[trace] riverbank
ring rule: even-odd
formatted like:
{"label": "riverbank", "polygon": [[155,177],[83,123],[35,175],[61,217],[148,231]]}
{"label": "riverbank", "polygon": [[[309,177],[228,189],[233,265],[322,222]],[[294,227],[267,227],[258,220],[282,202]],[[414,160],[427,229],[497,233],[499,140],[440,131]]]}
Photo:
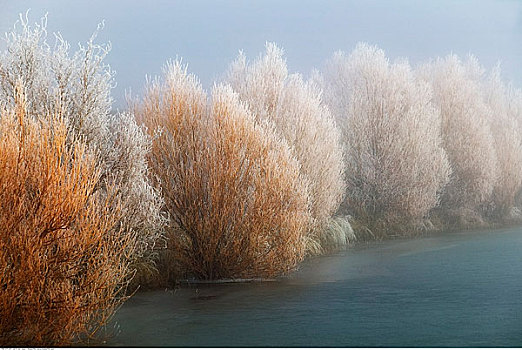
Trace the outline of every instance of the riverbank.
{"label": "riverbank", "polygon": [[[444,236],[448,234],[473,234],[477,232],[487,232],[522,227],[522,218],[513,218],[502,221],[489,221],[483,220],[463,226],[444,224],[442,220],[436,219],[434,224],[430,222],[419,229],[420,225],[412,226],[411,230],[405,230],[400,233],[383,236],[374,233],[363,225],[359,225],[346,215],[341,215],[332,220],[335,224],[335,228],[330,230],[329,242],[323,242],[324,246],[329,248],[320,254],[310,255],[293,271],[279,277],[284,278],[299,270],[300,266],[312,260],[349,250],[364,248],[379,242],[392,242],[400,240],[413,240],[417,239]],[[162,260],[161,257],[155,270],[148,270],[148,274],[139,276],[137,280],[133,282],[129,290],[133,292],[154,291],[193,285],[209,285],[233,283],[270,282],[281,280],[275,277],[271,279],[261,278],[235,279],[201,280],[189,277],[176,277],[176,273],[171,271],[164,272],[169,269],[166,265],[168,259]],[[346,225],[349,221],[351,224]],[[339,230],[341,226],[343,230]]]}

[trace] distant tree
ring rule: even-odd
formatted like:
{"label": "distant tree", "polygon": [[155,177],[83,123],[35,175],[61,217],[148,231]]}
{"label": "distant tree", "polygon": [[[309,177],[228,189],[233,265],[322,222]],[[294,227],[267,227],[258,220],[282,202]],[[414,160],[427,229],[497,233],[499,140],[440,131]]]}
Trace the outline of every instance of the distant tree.
{"label": "distant tree", "polygon": [[308,236],[307,251],[317,253],[321,252],[321,242],[330,218],[338,209],[345,191],[343,152],[340,133],[328,109],[323,102],[321,90],[311,82],[305,82],[299,74],[289,74],[282,50],[272,43],[267,43],[266,53],[249,64],[242,53],[230,66],[226,79],[239,94],[240,98],[247,103],[256,120],[261,122],[267,120],[274,123],[277,133],[286,140],[299,163],[303,180],[308,183],[311,202],[311,213],[315,221],[315,226]]}
{"label": "distant tree", "polygon": [[508,214],[509,209],[515,205],[515,197],[522,187],[522,136],[519,123],[522,122],[522,94],[510,85],[506,85],[501,79],[499,66],[491,72],[488,78],[482,80],[482,88],[486,104],[491,111],[489,123],[493,137],[496,154],[498,171],[498,177],[493,189],[493,194],[494,214],[501,216]]}
{"label": "distant tree", "polygon": [[299,175],[299,166],[285,142],[277,137],[270,123],[258,123],[229,86],[215,86],[209,99],[194,75],[189,74],[179,60],[165,67],[163,78],[148,83],[143,100],[135,103],[134,108],[136,114],[154,137],[150,163],[155,177],[163,190],[166,209],[172,219],[172,224],[168,229],[170,262],[189,274],[203,279],[269,277],[290,271],[303,258],[304,234],[311,220],[308,211],[308,192]]}
{"label": "distant tree", "polygon": [[109,187],[116,191],[123,214],[115,230],[129,231],[139,236],[139,246],[136,250],[134,260],[140,260],[140,264],[149,262],[153,253],[152,249],[160,237],[164,218],[160,215],[161,197],[149,182],[146,155],[150,147],[148,136],[136,125],[133,116],[124,114],[111,115],[112,102],[111,91],[114,84],[114,74],[104,60],[110,49],[110,45],[102,46],[95,43],[97,30],[85,45],[80,45],[78,52],[71,53],[69,44],[59,34],[55,34],[55,43],[51,47],[47,41],[46,18],[42,19],[41,23],[34,26],[28,25],[28,20],[21,17],[14,29],[6,35],[6,49],[0,52],[0,102],[9,108],[13,108],[15,101],[14,93],[17,82],[20,80],[26,91],[26,116],[45,122],[45,118],[58,113],[62,116],[67,127],[68,142],[79,140],[86,143],[88,148],[99,155],[96,162],[102,174],[94,189],[101,194],[107,192]]}
{"label": "distant tree", "polygon": [[498,180],[497,156],[495,150],[495,141],[491,132],[490,123],[492,111],[484,101],[479,80],[482,73],[477,61],[471,57],[465,64],[455,55],[450,55],[443,59],[439,58],[432,62],[423,66],[419,70],[419,76],[431,84],[433,91],[433,103],[440,111],[442,118],[442,133],[443,145],[449,159],[453,173],[450,181],[443,195],[442,206],[446,209],[453,209],[466,208],[480,211],[491,199],[492,192]]}
{"label": "distant tree", "polygon": [[440,114],[431,104],[431,91],[428,85],[416,79],[407,62],[390,63],[381,49],[360,43],[349,56],[339,51],[326,63],[322,77],[315,78],[323,83],[326,100],[343,129],[346,146],[346,176],[348,185],[346,202],[350,211],[358,221],[382,234],[405,228],[427,216],[430,210],[438,205],[440,194],[448,180],[450,172],[449,164],[440,140]]}

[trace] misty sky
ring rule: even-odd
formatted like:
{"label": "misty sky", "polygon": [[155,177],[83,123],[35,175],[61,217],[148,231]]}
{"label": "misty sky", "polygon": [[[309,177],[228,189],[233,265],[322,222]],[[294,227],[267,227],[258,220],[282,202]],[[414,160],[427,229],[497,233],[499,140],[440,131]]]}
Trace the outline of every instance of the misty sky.
{"label": "misty sky", "polygon": [[[432,57],[455,53],[461,55],[472,53],[488,68],[501,60],[504,77],[522,88],[522,2],[516,1],[437,0],[429,1],[407,0],[361,0],[355,1],[311,0],[274,0],[252,1],[229,0],[223,1],[181,0],[92,0],[88,1],[56,0],[0,0],[0,30],[2,34],[11,29],[19,14],[30,8],[30,23],[35,22],[48,11],[48,32],[60,31],[73,46],[88,39],[100,21],[105,20],[105,28],[99,36],[99,42],[111,41],[113,49],[106,60],[116,72],[117,86],[114,93],[118,107],[124,107],[124,91],[131,89],[134,94],[141,92],[146,76],[159,74],[162,66],[169,58],[182,57],[191,71],[198,75],[205,87],[210,87],[213,81],[221,76],[241,48],[252,59],[263,51],[265,41],[274,41],[285,49],[289,69],[308,75],[312,68],[318,67],[337,50],[351,51],[357,42],[364,41],[384,49],[390,58],[408,57],[411,63],[415,64]],[[2,41],[0,49],[6,48]]]}

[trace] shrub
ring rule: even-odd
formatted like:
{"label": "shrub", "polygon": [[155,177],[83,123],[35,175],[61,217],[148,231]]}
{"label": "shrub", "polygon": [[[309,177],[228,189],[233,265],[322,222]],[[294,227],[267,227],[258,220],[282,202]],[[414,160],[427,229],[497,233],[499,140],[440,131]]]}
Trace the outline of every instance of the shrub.
{"label": "shrub", "polygon": [[333,113],[342,127],[347,148],[346,155],[346,174],[348,186],[346,204],[355,219],[382,235],[391,230],[400,230],[427,216],[430,210],[438,204],[440,192],[448,180],[449,165],[440,140],[440,116],[430,103],[431,93],[428,85],[416,80],[408,64],[404,62],[390,64],[382,50],[360,43],[349,56],[339,51],[325,65],[322,79],[325,90],[325,97]]}
{"label": "shrub", "polygon": [[0,346],[52,346],[67,345],[74,341],[86,340],[94,336],[123,300],[123,293],[129,274],[128,260],[134,252],[136,240],[134,235],[115,229],[121,214],[117,209],[120,203],[111,184],[102,197],[95,189],[101,175],[96,166],[96,159],[80,141],[67,141],[67,130],[64,118],[60,115],[46,116],[41,123],[26,115],[24,96],[19,90],[14,103],[16,110],[2,110],[0,120],[0,241]]}
{"label": "shrub", "polygon": [[176,264],[191,275],[204,279],[266,277],[283,273],[295,267],[303,255],[303,235],[309,221],[306,187],[300,181],[298,164],[292,157],[286,144],[276,137],[270,124],[257,122],[228,86],[215,86],[210,101],[195,76],[187,74],[186,68],[177,61],[166,66],[164,79],[149,82],[143,101],[134,105],[135,113],[154,135],[150,163],[164,194],[165,207],[174,223],[169,228],[169,255],[172,259],[171,264]]}
{"label": "shrub", "polygon": [[301,76],[297,74],[288,75],[286,63],[282,56],[284,52],[274,44],[266,44],[266,54],[251,63],[247,63],[246,58],[242,53],[231,65],[226,79],[239,94],[240,98],[246,102],[257,120],[268,120],[274,123],[278,135],[286,140],[299,163],[303,180],[309,184],[311,204],[311,214],[315,221],[315,228],[308,236],[307,251],[317,253],[321,251],[320,244],[331,216],[337,212],[345,191],[343,152],[340,133],[329,111],[322,101],[320,89],[310,82],[304,82]]}
{"label": "shrub", "polygon": [[497,181],[497,160],[495,152],[494,138],[491,133],[489,122],[491,111],[484,102],[479,80],[480,68],[475,60],[471,59],[464,65],[456,55],[451,55],[443,59],[440,58],[419,68],[419,75],[431,84],[433,91],[433,103],[440,111],[442,119],[442,132],[443,146],[448,156],[453,173],[449,183],[442,198],[442,208],[449,210],[455,210],[461,208],[467,208],[481,212],[484,206],[490,201],[493,189]]}
{"label": "shrub", "polygon": [[107,191],[106,183],[119,184],[113,190],[119,198],[121,219],[114,229],[138,233],[139,243],[134,260],[141,258],[141,262],[149,262],[152,257],[152,249],[160,237],[164,218],[160,216],[161,200],[159,195],[149,182],[146,155],[150,147],[148,137],[136,124],[131,115],[111,115],[112,102],[111,91],[114,81],[114,75],[104,60],[111,46],[101,46],[95,43],[96,31],[86,45],[81,45],[78,51],[70,54],[70,46],[59,34],[55,34],[56,41],[53,47],[47,43],[46,18],[38,25],[32,27],[28,25],[28,20],[21,17],[21,21],[6,37],[6,50],[0,53],[0,100],[13,109],[15,100],[14,92],[18,79],[22,82],[26,89],[26,110],[27,116],[37,120],[59,113],[63,118],[66,125],[68,143],[80,139],[85,142],[88,148],[97,154],[97,167],[101,169],[100,179],[94,188],[101,196]]}

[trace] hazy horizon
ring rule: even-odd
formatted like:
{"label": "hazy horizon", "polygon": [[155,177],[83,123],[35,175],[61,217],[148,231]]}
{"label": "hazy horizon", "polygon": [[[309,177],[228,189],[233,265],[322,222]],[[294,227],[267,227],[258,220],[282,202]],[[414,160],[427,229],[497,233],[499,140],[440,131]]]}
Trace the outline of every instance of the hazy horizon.
{"label": "hazy horizon", "polygon": [[[78,42],[85,42],[102,20],[106,26],[97,38],[100,43],[110,41],[113,49],[106,60],[116,72],[117,85],[113,94],[118,108],[124,107],[124,92],[130,89],[133,94],[140,94],[147,75],[158,75],[166,60],[182,57],[189,69],[199,77],[207,89],[222,75],[241,49],[251,60],[264,51],[265,41],[274,42],[284,48],[289,69],[307,76],[313,68],[319,68],[337,49],[349,52],[362,40],[384,49],[390,58],[406,57],[414,65],[432,58],[453,53],[463,56],[472,53],[489,69],[500,60],[504,78],[522,88],[522,46],[518,44],[522,38],[522,3],[515,1],[414,1],[410,0],[388,1],[382,0],[360,1],[300,1],[294,0],[279,2],[274,0],[245,2],[237,0],[215,1],[136,1],[96,0],[87,2],[22,0],[16,2],[0,0],[0,32],[4,33],[11,30],[19,15],[30,9],[29,22],[36,23],[47,11],[49,34],[59,31],[75,50]],[[0,49],[6,48],[2,41]]]}

